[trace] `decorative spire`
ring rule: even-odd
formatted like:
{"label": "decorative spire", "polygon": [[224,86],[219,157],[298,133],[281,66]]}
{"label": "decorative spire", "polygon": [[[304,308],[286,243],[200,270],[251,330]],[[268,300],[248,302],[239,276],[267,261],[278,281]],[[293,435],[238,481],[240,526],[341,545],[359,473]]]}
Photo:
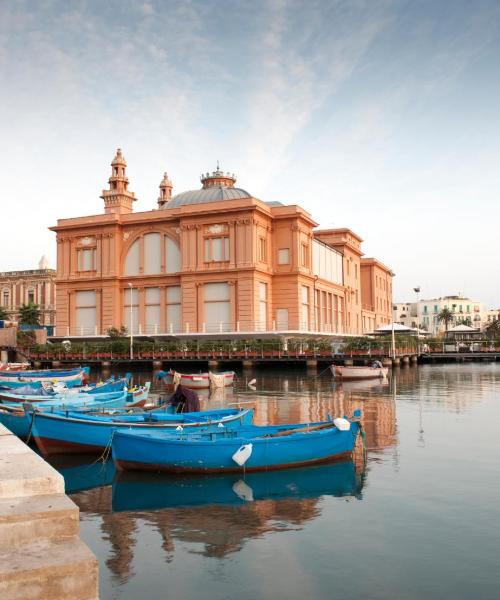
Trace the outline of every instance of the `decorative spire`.
{"label": "decorative spire", "polygon": [[171,181],[168,177],[167,171],[165,172],[162,180],[159,186],[160,190],[160,195],[158,199],[158,207],[159,209],[163,208],[172,197],[172,192],[173,186]]}
{"label": "decorative spire", "polygon": [[134,193],[128,190],[129,179],[126,176],[126,170],[127,164],[120,148],[118,148],[115,156],[111,164],[112,168],[111,176],[109,179],[109,190],[103,190],[101,198],[105,201],[105,213],[115,213],[124,214],[132,212],[132,204],[136,199]]}
{"label": "decorative spire", "polygon": [[217,169],[211,174],[207,173],[201,175],[200,179],[203,185],[204,189],[212,187],[234,187],[236,180],[236,175],[229,173],[225,173],[221,170],[219,165],[219,161],[217,159]]}

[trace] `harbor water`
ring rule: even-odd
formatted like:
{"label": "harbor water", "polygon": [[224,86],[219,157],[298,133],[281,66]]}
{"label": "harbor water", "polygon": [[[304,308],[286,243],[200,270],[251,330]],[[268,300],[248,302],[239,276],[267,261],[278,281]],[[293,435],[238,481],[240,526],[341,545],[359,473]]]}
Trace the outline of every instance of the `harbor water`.
{"label": "harbor water", "polygon": [[[81,510],[81,536],[100,560],[101,599],[270,599],[421,599],[486,600],[498,598],[500,585],[500,445],[497,431],[500,420],[500,363],[466,363],[453,365],[429,365],[400,368],[387,382],[375,381],[335,384],[328,371],[319,375],[299,370],[257,370],[239,375],[234,390],[202,399],[205,408],[254,402],[257,423],[309,422],[332,416],[350,415],[357,408],[362,409],[367,452],[357,451],[354,461],[287,471],[217,477],[187,477],[134,473],[115,473],[113,466],[82,457],[51,461],[65,476],[67,491]],[[151,373],[137,373],[135,382],[151,379]],[[255,377],[255,392],[246,384]]]}

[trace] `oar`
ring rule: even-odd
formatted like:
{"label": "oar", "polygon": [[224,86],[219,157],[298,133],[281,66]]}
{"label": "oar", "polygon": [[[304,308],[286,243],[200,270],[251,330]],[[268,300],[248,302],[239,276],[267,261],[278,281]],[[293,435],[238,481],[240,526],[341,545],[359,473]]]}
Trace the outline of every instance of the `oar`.
{"label": "oar", "polygon": [[290,435],[297,433],[300,433],[313,431],[335,427],[333,422],[329,423],[326,423],[319,425],[293,429],[278,432],[259,437],[280,437]]}

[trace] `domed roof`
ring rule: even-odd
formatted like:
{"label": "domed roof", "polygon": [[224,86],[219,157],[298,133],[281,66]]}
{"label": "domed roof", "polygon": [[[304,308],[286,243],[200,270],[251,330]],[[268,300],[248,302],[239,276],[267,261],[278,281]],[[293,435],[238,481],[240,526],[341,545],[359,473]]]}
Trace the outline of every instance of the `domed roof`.
{"label": "domed roof", "polygon": [[194,205],[214,202],[228,200],[235,200],[253,197],[246,190],[234,187],[236,180],[235,174],[225,173],[219,168],[219,163],[217,163],[217,170],[211,173],[202,174],[200,178],[204,188],[197,190],[187,191],[176,195],[162,206],[163,210],[188,205]]}
{"label": "domed roof", "polygon": [[220,201],[225,200],[234,200],[252,197],[246,190],[240,188],[221,186],[214,186],[197,190],[187,191],[176,195],[162,207],[166,209],[174,208],[186,205],[193,205]]}

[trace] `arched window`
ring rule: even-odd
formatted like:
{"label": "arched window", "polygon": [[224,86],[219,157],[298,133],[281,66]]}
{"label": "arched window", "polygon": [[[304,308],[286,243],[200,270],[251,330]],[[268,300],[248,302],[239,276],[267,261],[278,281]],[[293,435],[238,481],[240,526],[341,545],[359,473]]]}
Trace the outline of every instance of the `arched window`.
{"label": "arched window", "polygon": [[136,239],[130,247],[125,260],[124,269],[124,275],[139,275],[140,269],[140,240]]}
{"label": "arched window", "polygon": [[164,272],[169,273],[176,273],[180,271],[181,267],[181,257],[179,245],[176,241],[169,237],[156,232],[153,232],[143,235],[143,256],[141,256],[141,243],[140,239],[135,240],[130,247],[126,256],[124,264],[124,275],[137,275],[141,274],[141,264],[143,268],[144,275],[153,275],[162,273],[162,262],[164,263]]}

